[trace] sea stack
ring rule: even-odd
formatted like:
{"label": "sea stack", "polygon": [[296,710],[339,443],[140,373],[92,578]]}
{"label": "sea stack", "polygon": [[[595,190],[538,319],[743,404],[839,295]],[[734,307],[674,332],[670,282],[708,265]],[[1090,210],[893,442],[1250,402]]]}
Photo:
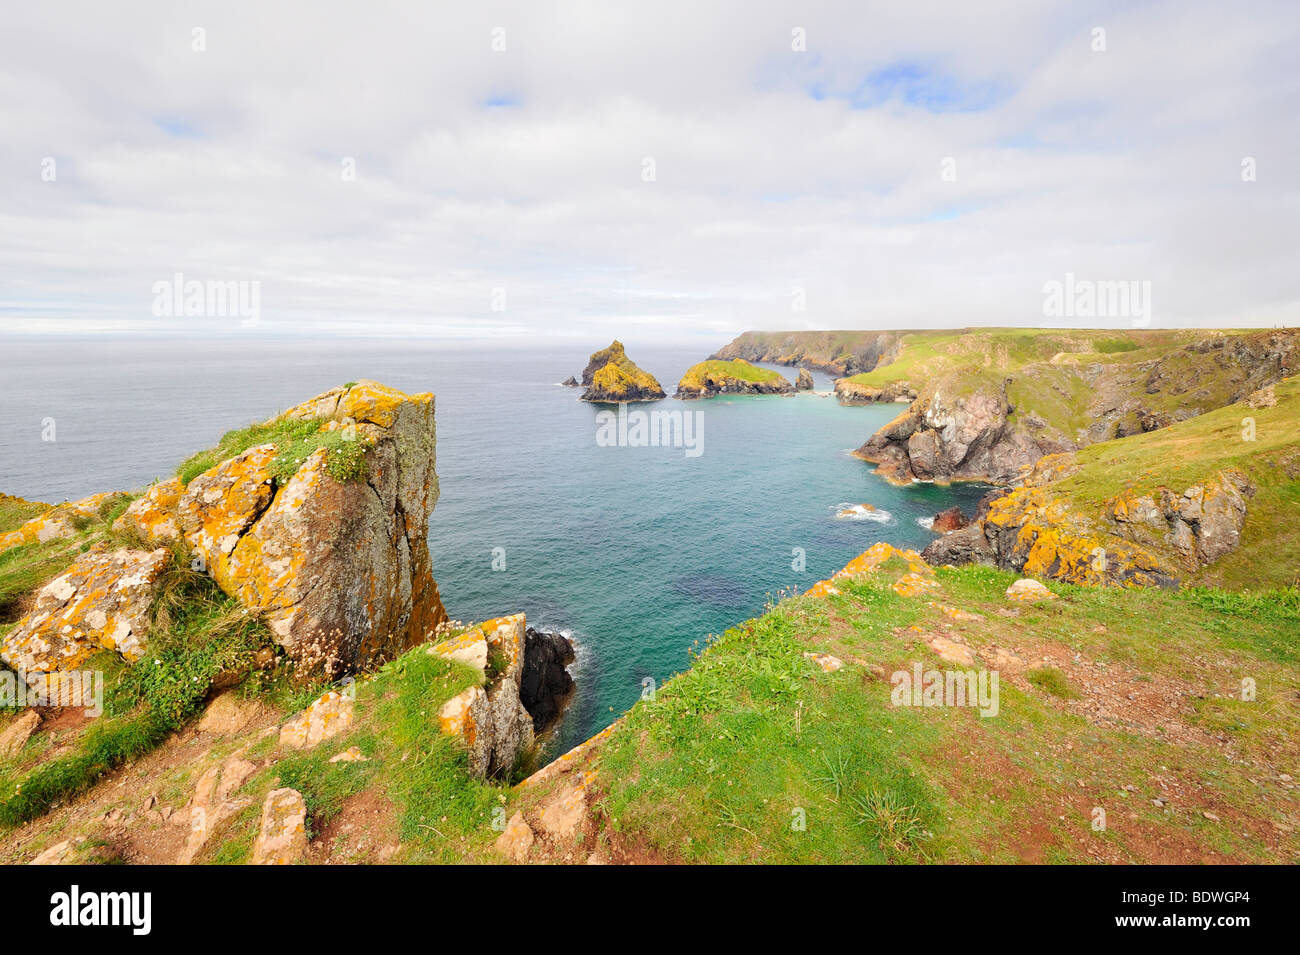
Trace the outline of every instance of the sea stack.
{"label": "sea stack", "polygon": [[614,403],[634,401],[651,401],[665,398],[666,394],[654,376],[643,370],[628,358],[621,342],[614,340],[609,347],[592,354],[582,376],[582,384],[586,389],[581,397],[585,401]]}
{"label": "sea stack", "polygon": [[683,376],[678,385],[675,397],[683,399],[710,398],[720,394],[752,395],[793,394],[795,389],[791,382],[777,372],[755,366],[740,358],[732,360],[710,359],[692,366]]}

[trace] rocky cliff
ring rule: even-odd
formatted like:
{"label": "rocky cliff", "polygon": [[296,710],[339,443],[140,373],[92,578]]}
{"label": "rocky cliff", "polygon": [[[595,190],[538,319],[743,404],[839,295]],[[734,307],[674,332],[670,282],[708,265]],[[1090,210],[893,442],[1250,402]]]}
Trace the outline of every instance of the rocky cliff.
{"label": "rocky cliff", "polygon": [[722,360],[744,359],[749,362],[760,362],[814,368],[835,376],[849,375],[871,371],[879,365],[888,363],[898,354],[902,332],[854,330],[847,331],[767,332],[748,331],[716,351],[710,358]]}
{"label": "rocky cliff", "polygon": [[695,365],[688,369],[678,384],[675,397],[683,399],[709,398],[722,394],[745,395],[760,395],[793,394],[795,389],[791,382],[775,371],[754,366],[744,359],[725,361],[711,359]]}
{"label": "rocky cliff", "polygon": [[585,401],[614,403],[633,401],[649,401],[665,398],[666,394],[656,379],[628,358],[621,342],[615,340],[606,348],[592,354],[582,376],[582,386],[586,389],[581,397]]}
{"label": "rocky cliff", "polygon": [[[115,649],[130,661],[144,653],[155,585],[175,553],[262,621],[303,672],[321,671],[332,676],[358,671],[427,639],[446,618],[432,573],[427,543],[428,519],[438,497],[433,395],[410,395],[364,380],[328,391],[263,423],[227,435],[217,449],[194,456],[202,471],[154,484],[113,522],[113,538],[107,537],[36,593],[34,606],[3,639],[0,660],[31,674],[74,668],[97,648]],[[76,506],[62,506],[25,524],[17,533],[21,541],[51,539],[70,531]]]}
{"label": "rocky cliff", "polygon": [[[1300,370],[1299,332],[1291,330],[1234,334],[1212,333],[1188,342],[1129,332],[1110,339],[1084,338],[1070,344],[1077,348],[1108,348],[1104,351],[1057,352],[1044,362],[1042,336],[1026,336],[1032,342],[1017,355],[994,334],[965,334],[952,342],[928,341],[928,358],[911,371],[927,379],[910,408],[875,433],[857,452],[860,458],[878,464],[881,475],[893,481],[978,479],[1007,484],[1041,457],[1165,427],[1241,400],[1252,392]],[[874,388],[862,379],[837,383],[837,390]],[[1048,349],[1064,342],[1048,338]],[[894,374],[894,365],[876,375]]]}

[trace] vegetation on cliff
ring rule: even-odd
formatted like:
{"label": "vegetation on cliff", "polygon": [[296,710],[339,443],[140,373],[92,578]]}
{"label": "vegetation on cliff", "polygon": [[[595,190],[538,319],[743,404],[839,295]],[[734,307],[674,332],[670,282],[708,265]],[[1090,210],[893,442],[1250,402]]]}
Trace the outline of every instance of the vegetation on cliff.
{"label": "vegetation on cliff", "polygon": [[791,382],[777,372],[752,365],[742,358],[728,361],[711,359],[692,366],[685,372],[678,384],[675,398],[706,398],[721,394],[790,394],[795,390]]}
{"label": "vegetation on cliff", "polygon": [[1226,405],[1300,370],[1300,334],[1294,331],[1212,332],[1192,331],[1066,331],[993,329],[958,333],[930,332],[905,335],[898,359],[847,381],[857,388],[884,388],[906,381],[919,392],[910,408],[875,433],[856,453],[877,465],[883,476],[896,481],[978,479],[1007,482],[1044,455],[1068,451],[1110,439],[1152,431]]}
{"label": "vegetation on cliff", "polygon": [[628,358],[621,342],[615,340],[606,348],[592,354],[582,377],[582,384],[586,389],[581,397],[585,401],[616,403],[620,402],[658,400],[667,396],[658,381]]}

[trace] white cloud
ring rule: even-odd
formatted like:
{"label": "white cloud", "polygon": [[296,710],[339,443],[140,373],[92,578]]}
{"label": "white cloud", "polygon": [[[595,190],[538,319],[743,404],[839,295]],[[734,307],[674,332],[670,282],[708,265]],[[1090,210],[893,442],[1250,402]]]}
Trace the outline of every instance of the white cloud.
{"label": "white cloud", "polygon": [[[1208,3],[1037,5],[913,4],[883,12],[855,3],[654,3],[617,11],[598,3],[476,4],[451,13],[429,4],[86,4],[29,6],[8,15],[0,56],[0,330],[153,327],[151,285],[180,271],[195,279],[260,281],[264,333],[325,329],[471,337],[561,336],[593,340],[634,332],[717,341],[745,328],[1040,325],[1043,283],[1064,276],[1152,281],[1156,326],[1295,323],[1300,74],[1294,55],[1300,12],[1287,2],[1232,9]],[[1241,182],[1240,161],[1255,158],[1259,181]],[[806,30],[807,53],[790,50],[792,28]],[[40,180],[45,156],[57,161],[57,181]],[[793,288],[806,289],[807,311],[791,311]],[[357,181],[342,181],[343,157],[356,159]],[[191,50],[192,28],[206,30],[206,52]],[[1089,48],[1096,26],[1106,29],[1106,52]],[[956,160],[957,181],[940,178],[944,157]],[[504,28],[505,52],[491,50],[493,28]],[[645,156],[655,160],[655,182],[641,181]],[[493,290],[505,290],[506,310],[491,310]]]}

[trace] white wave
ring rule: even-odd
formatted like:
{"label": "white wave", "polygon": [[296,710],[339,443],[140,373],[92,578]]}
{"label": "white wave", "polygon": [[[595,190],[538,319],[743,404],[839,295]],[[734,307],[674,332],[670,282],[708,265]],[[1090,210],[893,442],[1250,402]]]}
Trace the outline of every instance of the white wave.
{"label": "white wave", "polygon": [[886,510],[878,509],[866,504],[852,504],[844,503],[836,506],[836,517],[842,519],[886,523],[892,519],[892,514]]}
{"label": "white wave", "polygon": [[916,520],[920,526],[928,530],[932,529],[934,521],[934,517],[918,517]]}

